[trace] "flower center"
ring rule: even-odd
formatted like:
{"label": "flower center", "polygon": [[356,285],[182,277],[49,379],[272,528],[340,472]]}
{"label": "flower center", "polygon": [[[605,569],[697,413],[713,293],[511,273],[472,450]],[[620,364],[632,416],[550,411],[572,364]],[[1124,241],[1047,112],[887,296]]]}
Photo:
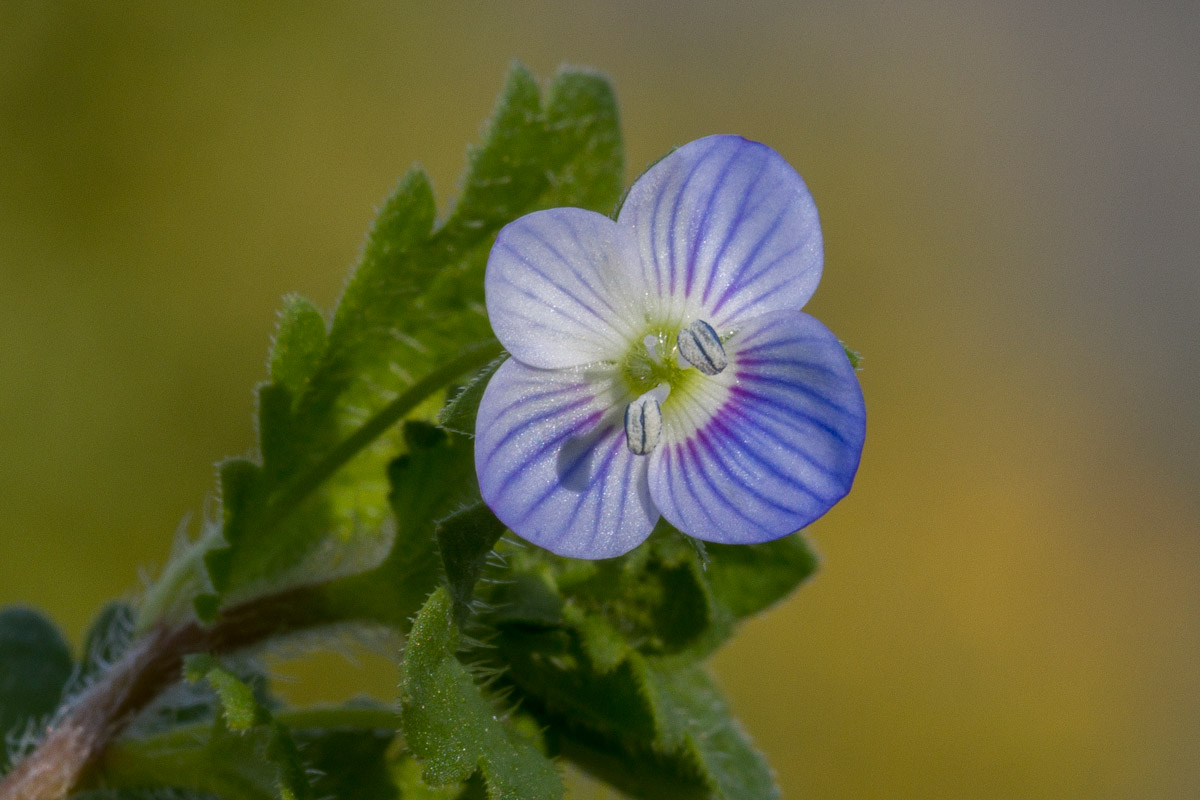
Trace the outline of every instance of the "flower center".
{"label": "flower center", "polygon": [[625,420],[628,447],[637,455],[647,454],[656,446],[661,425],[661,405],[669,401],[671,395],[679,396],[704,377],[719,374],[727,365],[727,358],[719,336],[707,322],[696,320],[682,330],[662,325],[653,327],[631,347],[620,366],[620,374],[629,396],[636,398],[626,407]]}

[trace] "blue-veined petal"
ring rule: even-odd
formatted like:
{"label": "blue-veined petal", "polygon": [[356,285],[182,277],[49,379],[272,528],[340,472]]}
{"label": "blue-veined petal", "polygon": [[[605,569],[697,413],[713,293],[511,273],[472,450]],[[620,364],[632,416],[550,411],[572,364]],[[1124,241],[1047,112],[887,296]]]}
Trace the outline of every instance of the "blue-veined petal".
{"label": "blue-veined petal", "polygon": [[652,498],[662,515],[681,531],[704,540],[731,543],[763,542],[794,532],[819,517],[848,492],[858,467],[865,434],[865,406],[857,378],[838,340],[819,321],[801,312],[779,311],[750,320],[725,345],[730,364],[721,374],[692,382],[687,391],[674,394],[664,405],[662,443],[650,456],[649,484]]}
{"label": "blue-veined petal", "polygon": [[539,211],[520,218],[502,229],[491,251],[485,275],[486,306],[496,337],[515,358],[530,366],[546,368],[569,367],[604,360],[617,360],[625,354],[644,322],[644,302],[635,298],[638,270],[632,233],[601,214],[571,207]]}
{"label": "blue-veined petal", "polygon": [[624,404],[613,395],[613,375],[603,369],[572,369],[540,370],[509,358],[490,379],[479,408],[476,427],[475,460],[482,497],[498,518],[523,538],[560,555],[594,559],[620,555],[647,538],[659,516],[650,499],[646,476],[646,457],[633,455],[627,446],[623,420]]}
{"label": "blue-veined petal", "polygon": [[777,152],[762,144],[727,134],[698,139],[677,149],[649,169],[631,188],[617,220],[635,230],[645,286],[654,294],[656,316],[684,323],[700,317],[722,332],[738,326],[742,320],[778,309],[801,309],[818,285],[823,263],[823,246],[815,204],[801,177]]}

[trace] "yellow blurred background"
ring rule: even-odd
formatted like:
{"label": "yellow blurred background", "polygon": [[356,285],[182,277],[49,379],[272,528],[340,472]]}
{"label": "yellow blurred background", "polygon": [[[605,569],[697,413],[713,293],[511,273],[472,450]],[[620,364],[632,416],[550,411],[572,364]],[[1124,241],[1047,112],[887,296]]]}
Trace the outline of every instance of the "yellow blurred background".
{"label": "yellow blurred background", "polygon": [[710,133],[736,132],[776,147],[806,178],[822,213],[828,263],[811,311],[862,353],[870,432],[853,494],[810,530],[825,563],[818,577],[783,606],[750,624],[714,664],[747,728],[776,767],[786,798],[1175,798],[1200,797],[1200,401],[1200,11],[1194,3],[1074,2],[666,2],[196,3],[5,0],[0,5],[0,600],[45,607],[77,642],[92,612],[163,561],[179,521],[205,512],[216,460],[251,448],[253,398],[281,294],[295,290],[331,307],[377,205],[412,161],[425,165],[445,206],[512,58],[548,78],[561,63],[593,66],[612,76],[621,103],[629,179],[670,147]]}

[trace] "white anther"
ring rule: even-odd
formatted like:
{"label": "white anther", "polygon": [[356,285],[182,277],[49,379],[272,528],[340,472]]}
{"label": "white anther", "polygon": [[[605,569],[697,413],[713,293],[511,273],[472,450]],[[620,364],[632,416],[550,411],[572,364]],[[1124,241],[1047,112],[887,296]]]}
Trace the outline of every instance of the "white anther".
{"label": "white anther", "polygon": [[729,364],[719,337],[713,328],[702,320],[697,319],[679,333],[677,339],[680,355],[701,372],[707,375],[717,375]]}
{"label": "white anther", "polygon": [[660,403],[656,396],[657,390],[652,390],[637,398],[628,405],[625,412],[625,430],[629,449],[636,455],[644,455],[652,451],[657,444],[661,434],[662,416]]}

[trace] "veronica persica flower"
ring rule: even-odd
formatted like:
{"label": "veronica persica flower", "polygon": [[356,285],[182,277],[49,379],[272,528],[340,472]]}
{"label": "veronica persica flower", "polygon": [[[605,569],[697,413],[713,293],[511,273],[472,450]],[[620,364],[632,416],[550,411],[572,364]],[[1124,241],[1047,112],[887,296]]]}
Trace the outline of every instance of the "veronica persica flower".
{"label": "veronica persica flower", "polygon": [[622,554],[646,539],[661,515],[679,530],[701,540],[752,544],[788,535],[818,518],[848,492],[858,465],[865,434],[865,408],[855,373],[839,341],[816,319],[800,311],[817,287],[824,257],[816,206],[800,176],[770,147],[724,134],[693,141],[660,160],[633,185],[616,219],[573,207],[539,211],[515,220],[500,232],[489,258],[485,279],[486,305],[495,334],[511,355],[489,381],[476,418],[475,460],[482,497],[500,519],[521,537],[561,555],[597,559]]}

